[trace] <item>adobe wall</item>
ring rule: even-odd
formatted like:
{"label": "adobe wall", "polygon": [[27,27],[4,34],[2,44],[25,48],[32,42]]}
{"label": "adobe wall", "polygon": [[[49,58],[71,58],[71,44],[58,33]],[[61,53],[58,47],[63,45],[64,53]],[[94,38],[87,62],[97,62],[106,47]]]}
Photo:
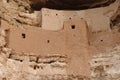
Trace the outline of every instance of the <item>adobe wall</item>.
{"label": "adobe wall", "polygon": [[82,18],[87,21],[88,25],[90,31],[95,32],[103,30],[103,31],[110,30],[110,20],[114,13],[117,11],[119,2],[117,0],[116,2],[110,5],[110,6],[98,8],[86,10],[69,11],[68,9],[68,11],[60,10],[59,11],[57,10],[48,9],[44,8],[41,10],[42,14],[42,27],[43,29],[54,30],[59,30],[63,28],[63,25],[64,21],[75,19],[79,19]]}
{"label": "adobe wall", "polygon": [[[55,31],[51,30],[47,30],[36,27],[27,27],[29,26],[22,28],[12,27],[12,26],[8,28],[6,27],[7,23],[6,25],[2,24],[2,29],[4,29],[8,31],[8,37],[7,47],[11,48],[14,55],[31,55],[40,56],[44,57],[50,55],[57,55],[66,56],[66,61],[64,62],[67,62],[65,69],[64,67],[64,72],[69,75],[73,74],[76,75],[88,75],[90,74],[89,65],[89,60],[90,58],[88,48],[89,48],[88,39],[88,28],[86,23],[87,22],[82,19],[81,20],[77,19],[75,20],[71,20],[64,22],[64,26],[62,30]],[[39,61],[40,60],[36,61],[39,62]],[[14,60],[14,57],[13,58]]]}
{"label": "adobe wall", "polygon": [[[88,46],[88,42],[87,29],[86,22],[82,20],[77,20],[71,21],[73,20],[69,21],[68,21],[64,23],[64,28],[62,30],[54,31],[46,30],[39,28],[35,28],[33,27],[24,29],[16,28],[10,29],[9,41],[9,45],[8,46],[16,51],[22,53],[20,52],[27,53],[31,53],[31,55],[36,55],[57,54],[55,53],[60,54],[66,54],[68,50],[73,50],[71,51],[78,50],[79,50],[80,47],[83,47]],[[32,53],[36,53],[37,54],[32,54]]]}

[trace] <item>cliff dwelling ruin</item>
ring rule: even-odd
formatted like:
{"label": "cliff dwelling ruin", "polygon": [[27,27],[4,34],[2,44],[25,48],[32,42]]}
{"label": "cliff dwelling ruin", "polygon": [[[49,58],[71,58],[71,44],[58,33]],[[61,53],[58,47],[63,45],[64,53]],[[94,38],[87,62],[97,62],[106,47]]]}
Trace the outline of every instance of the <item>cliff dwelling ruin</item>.
{"label": "cliff dwelling ruin", "polygon": [[0,0],[0,80],[119,80],[120,78],[119,73],[120,75],[120,63],[119,58],[120,60],[120,0]]}

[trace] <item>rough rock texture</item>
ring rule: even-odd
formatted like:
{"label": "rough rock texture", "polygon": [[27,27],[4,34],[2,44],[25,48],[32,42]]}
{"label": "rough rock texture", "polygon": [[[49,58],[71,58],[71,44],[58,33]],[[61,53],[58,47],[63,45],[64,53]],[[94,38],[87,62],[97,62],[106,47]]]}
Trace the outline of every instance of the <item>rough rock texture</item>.
{"label": "rough rock texture", "polygon": [[[78,80],[82,79],[84,80],[88,80],[90,79],[84,76],[80,76],[68,75],[64,72],[64,68],[66,64],[65,63],[57,62],[52,62],[48,63],[50,62],[46,63],[48,62],[38,63],[36,62],[32,59],[27,56],[20,56],[22,57],[18,56],[17,58],[17,56],[14,58],[15,57],[7,58],[8,57],[4,54],[6,53],[1,53],[0,60],[0,79],[3,80],[3,79],[10,80]],[[23,60],[19,59],[21,58],[25,59]],[[48,61],[47,58],[46,60]],[[30,58],[30,62],[29,60]]]}
{"label": "rough rock texture", "polygon": [[5,31],[4,30],[0,30],[0,47],[3,47],[6,43],[5,36],[6,38]]}
{"label": "rough rock texture", "polygon": [[[68,60],[69,58],[65,55],[56,54],[52,55],[44,56],[44,57],[40,55],[39,56],[31,55],[26,55],[22,52],[20,56],[12,49],[6,45],[10,43],[7,40],[6,33],[5,31],[1,29],[0,32],[0,80],[120,80],[120,76],[119,78],[120,72],[120,60],[119,62],[120,56],[120,46],[119,48],[120,42],[120,13],[120,9],[116,3],[109,5],[109,4],[114,2],[116,0],[69,0],[29,0],[0,0],[0,19],[7,21],[10,25],[18,27],[29,26],[36,27],[40,27],[44,29],[46,29],[45,27],[49,28],[49,30],[55,29],[56,26],[52,28],[51,27],[55,22],[56,24],[56,19],[58,20],[57,26],[61,26],[58,24],[63,24],[64,22],[63,20],[67,21],[72,19],[71,15],[78,14],[83,17],[79,17],[77,16],[73,18],[85,18],[88,24],[89,30],[88,29],[89,36],[88,34],[89,43],[91,51],[85,51],[89,53],[91,53],[86,58],[90,58],[91,60],[87,59],[90,61],[91,71],[91,78],[87,76],[82,75],[78,75],[72,74],[68,75],[67,69],[68,65]],[[54,14],[50,11],[46,9],[45,15],[39,10],[43,7],[58,9],[86,9],[95,7],[99,7],[98,6],[102,8],[95,8],[94,10],[92,9],[76,12],[75,13],[70,11],[60,14],[61,15],[65,17],[59,17],[63,19],[57,19],[59,14],[58,13],[54,13]],[[76,56],[81,58],[83,63],[85,59],[82,58],[82,55],[76,55],[73,52],[72,56]],[[53,16],[51,17],[53,18],[47,17],[45,21],[44,17],[49,15],[50,12]],[[75,66],[79,65],[83,65],[83,64],[79,64],[75,57],[74,59],[76,62]],[[120,0],[118,0],[117,4],[118,4],[119,4]],[[43,25],[47,25],[48,26],[43,27]],[[94,55],[93,54],[97,56],[92,57],[90,57]],[[54,21],[51,24],[50,21]],[[5,27],[9,27],[7,24]],[[87,19],[85,16],[86,13]],[[115,5],[115,7],[113,6],[111,5]],[[49,26],[48,24],[49,22],[50,24]],[[85,54],[84,51],[83,54]],[[102,7],[105,6],[107,7]],[[40,11],[35,11],[38,10]],[[110,22],[111,19],[111,24]]]}
{"label": "rough rock texture", "polygon": [[111,29],[118,27],[120,27],[120,6],[119,4],[118,10],[117,10],[115,14],[114,12],[114,14],[111,18]]}
{"label": "rough rock texture", "polygon": [[108,50],[104,53],[102,53],[99,55],[94,56],[91,62],[91,68],[92,74],[91,72],[92,80],[119,80],[120,78],[119,74],[120,76],[120,46],[118,46],[112,49],[113,50]]}
{"label": "rough rock texture", "polygon": [[4,19],[5,20],[9,23],[13,25],[19,26],[22,25],[26,24],[29,25],[36,26],[40,26],[40,18],[41,20],[40,15],[41,15],[40,11],[32,13],[28,13],[30,12],[30,5],[24,0],[8,0],[10,1],[6,0],[0,0],[0,18]]}

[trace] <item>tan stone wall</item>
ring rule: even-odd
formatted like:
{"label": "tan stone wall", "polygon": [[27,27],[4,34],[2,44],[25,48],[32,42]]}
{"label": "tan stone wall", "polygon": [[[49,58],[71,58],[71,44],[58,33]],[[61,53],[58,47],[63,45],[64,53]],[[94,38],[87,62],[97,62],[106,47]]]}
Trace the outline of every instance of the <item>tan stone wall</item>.
{"label": "tan stone wall", "polygon": [[101,31],[102,30],[107,31],[105,30],[110,30],[110,20],[113,15],[117,10],[118,8],[119,3],[118,1],[120,0],[117,0],[117,1],[109,6],[105,7],[98,8],[85,10],[76,10],[72,11],[68,10],[67,11],[63,10],[55,10],[43,8],[41,11],[42,13],[42,27],[43,29],[54,30],[59,30],[63,28],[64,21],[72,20],[76,19],[80,19],[82,18],[87,21],[89,29],[93,32]]}
{"label": "tan stone wall", "polygon": [[[73,79],[71,80],[89,80],[89,78],[85,76],[80,72],[78,72],[82,74],[81,75],[77,72],[74,72],[76,70],[74,69],[79,70],[75,68],[77,67],[75,66],[79,67],[81,66],[75,65],[73,63],[77,64],[74,61],[78,60],[76,57],[76,60],[74,56],[72,59],[71,57],[71,62],[73,58],[74,58],[72,65],[68,65],[71,63],[69,62],[68,61],[68,56],[60,54],[55,54],[57,55],[52,54],[44,56],[32,55],[20,54],[16,54],[13,49],[8,48],[5,46],[6,44],[7,43],[3,44],[2,44],[0,48],[1,52],[0,53],[0,79],[3,80],[5,79],[10,80],[20,80],[18,79],[27,80],[35,79],[40,80],[69,80]],[[1,32],[0,37],[3,37],[4,39],[3,41],[6,42],[6,37],[8,33],[4,33],[6,32],[4,29],[0,31]],[[74,73],[69,73],[71,72],[69,71],[73,71]],[[74,65],[74,67],[72,68],[68,68],[71,67]],[[68,70],[69,72],[67,72],[67,68]],[[77,74],[73,74],[75,73],[76,73]],[[0,42],[2,43],[4,42]]]}
{"label": "tan stone wall", "polygon": [[[18,28],[12,27],[12,26],[7,29],[6,25],[4,25],[2,24],[1,28],[7,30],[8,30],[8,35],[7,40],[8,38],[7,46],[12,49],[13,53],[11,54],[18,55],[31,55],[42,56],[44,57],[48,55],[62,55],[67,57],[65,62],[67,62],[66,67],[64,70],[68,75],[74,74],[75,75],[85,75],[85,76],[90,74],[89,65],[88,61],[89,61],[88,57],[89,53],[88,48],[89,48],[88,39],[88,28],[86,22],[87,21],[77,19],[75,20],[70,20],[65,22],[64,24],[64,28],[61,30],[56,31],[50,30],[45,30],[40,28],[34,27],[29,27],[27,26],[22,29],[23,28]],[[16,56],[12,58],[15,58],[16,60]],[[81,64],[83,65],[80,65]]]}
{"label": "tan stone wall", "polygon": [[[87,28],[85,21],[81,20],[75,20],[73,21],[69,21],[65,22],[64,27],[62,30],[56,31],[45,30],[38,28],[28,28],[24,29],[16,28],[10,29],[9,40],[9,44],[8,46],[18,52],[21,53],[21,52],[26,53],[31,53],[31,55],[41,55],[54,54],[58,53],[56,54],[66,54],[68,50],[73,50],[71,51],[78,50],[83,47],[88,46]],[[32,54],[33,53],[35,54]]]}

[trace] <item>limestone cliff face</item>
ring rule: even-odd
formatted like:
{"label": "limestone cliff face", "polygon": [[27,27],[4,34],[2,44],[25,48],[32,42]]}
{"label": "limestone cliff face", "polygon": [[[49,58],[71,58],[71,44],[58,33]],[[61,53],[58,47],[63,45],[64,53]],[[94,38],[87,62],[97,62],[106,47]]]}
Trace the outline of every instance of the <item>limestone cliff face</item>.
{"label": "limestone cliff face", "polygon": [[119,4],[118,10],[117,10],[115,14],[114,12],[114,14],[111,18],[111,27],[112,29],[118,27],[120,27],[120,6]]}
{"label": "limestone cliff face", "polygon": [[40,16],[40,12],[38,12],[30,13],[30,6],[28,2],[24,0],[8,0],[10,1],[6,0],[0,0],[0,18],[4,19],[6,21],[12,25],[14,25],[19,26],[23,24],[24,25],[25,24],[35,26],[41,26],[39,25],[40,23],[37,17],[38,17],[39,14]]}
{"label": "limestone cliff face", "polygon": [[[0,28],[0,80],[119,80],[120,70],[120,36],[120,0],[0,0],[0,21],[1,19]],[[8,34],[6,29],[2,29],[5,27],[11,27],[11,25],[14,30],[14,27],[18,27],[18,29],[22,27],[23,30],[33,27],[37,29],[51,30],[57,33],[57,30],[62,30],[63,28],[63,23],[67,21],[74,20],[76,19],[84,19],[86,22],[88,30],[88,32],[87,30],[88,36],[86,36],[88,40],[87,43],[89,47],[84,46],[84,48],[89,51],[82,52],[82,54],[86,54],[84,53],[86,52],[90,53],[84,57],[87,57],[84,59],[83,55],[78,55],[80,56],[77,55],[71,51],[69,52],[73,53],[69,57],[63,54],[59,54],[57,53],[53,55],[47,53],[45,53],[50,55],[43,56],[39,55],[30,55],[30,53],[29,52],[27,56],[22,51],[20,55],[16,53],[14,49],[12,49],[7,46],[9,43],[9,34]],[[69,75],[68,66],[72,62],[71,57],[75,61],[75,65],[72,66],[82,66],[86,60],[86,64],[91,68],[91,75],[79,75],[73,74],[75,73]],[[75,25],[71,25],[72,30],[73,30],[77,29]],[[46,40],[47,43],[51,43],[51,40]],[[82,74],[85,72],[83,68],[79,67],[84,71]],[[24,34],[23,36],[27,35],[24,33],[21,33]],[[73,37],[77,36],[73,34]],[[81,60],[83,61],[79,60],[79,56]],[[82,62],[83,64],[79,64]],[[45,9],[48,8],[50,9]],[[70,44],[72,43],[71,41]],[[108,50],[110,51],[105,51]]]}
{"label": "limestone cliff face", "polygon": [[120,57],[120,46],[118,46],[112,49],[113,50],[108,50],[104,53],[102,53],[99,55],[94,56],[91,62],[91,67],[92,75],[91,73],[92,79],[93,80],[119,80],[120,78],[119,74],[120,76],[120,59],[119,61]]}

